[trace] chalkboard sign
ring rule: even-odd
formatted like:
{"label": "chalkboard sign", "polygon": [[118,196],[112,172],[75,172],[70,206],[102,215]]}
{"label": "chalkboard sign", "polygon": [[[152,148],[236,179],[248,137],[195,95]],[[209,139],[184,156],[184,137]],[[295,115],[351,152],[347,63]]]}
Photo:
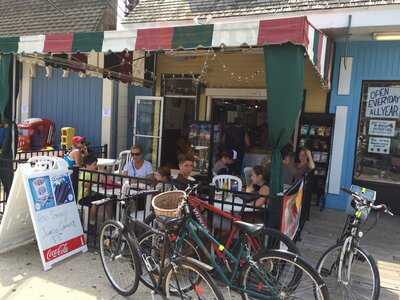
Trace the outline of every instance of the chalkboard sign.
{"label": "chalkboard sign", "polygon": [[[26,236],[33,233],[36,238],[44,270],[48,270],[53,264],[79,252],[86,252],[87,248],[76,204],[68,167],[63,159],[50,157],[36,157],[29,160],[34,164],[33,168],[30,163],[19,165],[15,175],[4,217],[0,225],[0,253],[20,246],[22,241],[18,238],[19,232],[9,226],[14,221],[16,216],[25,215],[25,223],[20,224],[23,220],[13,228],[19,228],[20,233],[25,232],[24,239],[32,240],[33,236]],[[17,187],[25,186],[25,193],[17,193]],[[30,220],[26,221],[30,214]]]}

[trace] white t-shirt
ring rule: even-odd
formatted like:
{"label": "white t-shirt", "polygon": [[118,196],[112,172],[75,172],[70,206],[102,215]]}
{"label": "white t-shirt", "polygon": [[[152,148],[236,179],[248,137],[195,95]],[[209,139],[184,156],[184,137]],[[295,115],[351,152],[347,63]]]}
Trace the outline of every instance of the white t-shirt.
{"label": "white t-shirt", "polygon": [[128,161],[125,165],[123,171],[128,173],[129,176],[133,177],[144,178],[152,174],[153,173],[152,164],[148,161],[144,160],[143,164],[140,169],[136,169],[133,161]]}

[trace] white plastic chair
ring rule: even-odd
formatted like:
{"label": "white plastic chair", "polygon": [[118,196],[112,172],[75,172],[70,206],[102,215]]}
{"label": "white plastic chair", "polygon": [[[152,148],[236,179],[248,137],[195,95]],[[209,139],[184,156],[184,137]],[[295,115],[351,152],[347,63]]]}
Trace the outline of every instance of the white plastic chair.
{"label": "white plastic chair", "polygon": [[253,169],[252,167],[245,167],[243,171],[245,179],[245,183],[246,185],[247,186],[251,185],[251,176]]}
{"label": "white plastic chair", "polygon": [[218,176],[214,176],[212,180],[212,184],[216,186],[216,187],[220,189],[224,189],[231,190],[234,182],[237,182],[237,190],[240,191],[242,190],[243,186],[242,180],[238,177],[230,175],[216,175]]}
{"label": "white plastic chair", "polygon": [[124,166],[125,168],[126,163],[132,161],[131,151],[129,150],[123,150],[125,151],[121,151],[119,155],[118,160],[116,163],[117,167],[118,166],[117,170],[115,170],[115,173],[120,174],[122,173]]}

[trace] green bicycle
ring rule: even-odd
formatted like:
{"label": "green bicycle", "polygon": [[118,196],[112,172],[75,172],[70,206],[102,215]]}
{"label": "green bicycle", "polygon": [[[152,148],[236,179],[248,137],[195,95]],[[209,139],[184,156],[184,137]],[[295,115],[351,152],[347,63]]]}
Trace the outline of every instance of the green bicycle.
{"label": "green bicycle", "polygon": [[[237,221],[233,223],[239,230],[239,236],[232,250],[228,249],[213,237],[207,229],[193,218],[187,201],[190,191],[186,191],[182,204],[181,217],[174,220],[177,234],[175,243],[176,251],[181,252],[188,248],[197,249],[202,253],[203,261],[208,263],[208,268],[215,276],[229,291],[233,290],[239,292],[243,299],[311,299],[325,300],[329,299],[327,287],[322,279],[313,267],[296,254],[279,250],[262,250],[254,256],[248,244],[249,239],[262,231],[263,226]],[[146,233],[137,240],[144,252],[153,253],[161,250],[155,247],[150,233]],[[217,247],[207,247],[211,244]]]}

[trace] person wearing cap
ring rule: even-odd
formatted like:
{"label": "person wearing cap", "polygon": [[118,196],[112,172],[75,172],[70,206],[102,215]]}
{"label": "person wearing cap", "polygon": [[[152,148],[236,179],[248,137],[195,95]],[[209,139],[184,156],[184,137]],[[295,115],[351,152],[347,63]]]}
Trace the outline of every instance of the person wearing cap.
{"label": "person wearing cap", "polygon": [[212,171],[213,171],[214,176],[217,175],[231,175],[232,173],[231,168],[230,168],[235,162],[237,158],[237,151],[231,149],[229,150],[223,151],[220,156],[220,159],[216,162]]}
{"label": "person wearing cap", "polygon": [[72,150],[69,152],[68,157],[71,162],[76,166],[80,167],[84,164],[82,164],[84,155],[87,154],[87,150],[85,144],[85,138],[81,136],[74,136],[72,139]]}

